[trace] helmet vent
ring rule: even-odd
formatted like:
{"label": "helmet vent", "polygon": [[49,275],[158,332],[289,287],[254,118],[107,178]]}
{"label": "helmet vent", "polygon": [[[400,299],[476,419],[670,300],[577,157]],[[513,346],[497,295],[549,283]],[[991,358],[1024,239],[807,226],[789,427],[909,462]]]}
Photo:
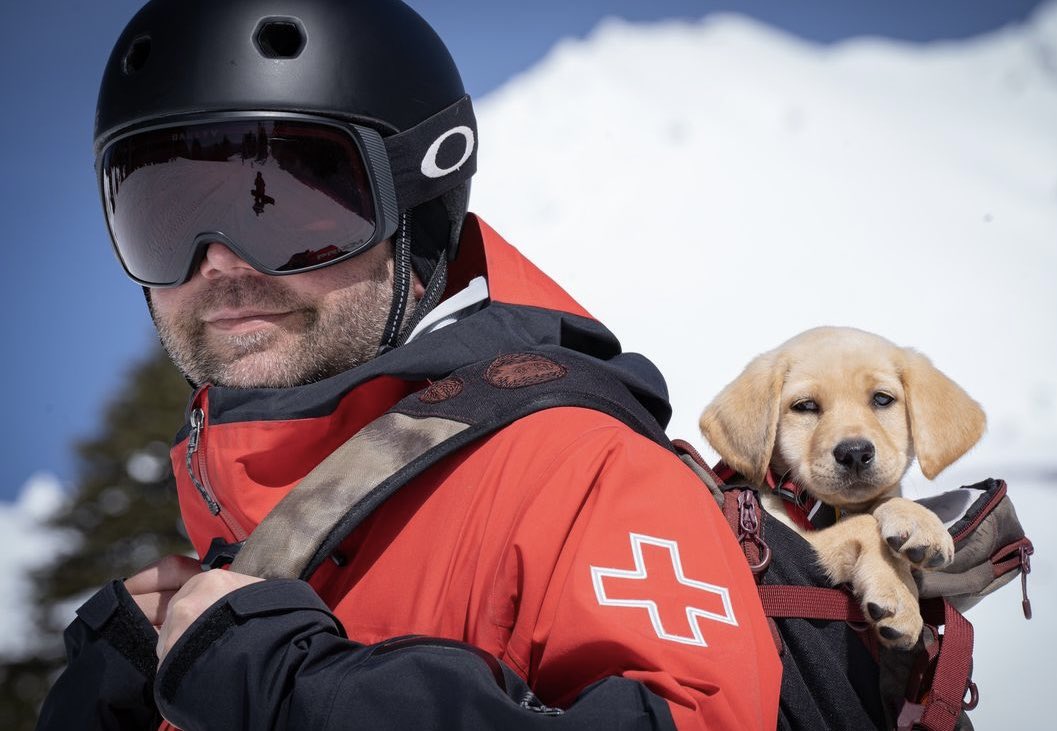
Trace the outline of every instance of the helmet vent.
{"label": "helmet vent", "polygon": [[255,36],[255,43],[261,54],[267,58],[280,59],[298,57],[305,44],[305,35],[299,22],[291,18],[270,18],[262,21]]}
{"label": "helmet vent", "polygon": [[147,62],[151,49],[151,40],[149,36],[140,36],[131,43],[122,60],[122,70],[127,75],[131,75],[141,70]]}

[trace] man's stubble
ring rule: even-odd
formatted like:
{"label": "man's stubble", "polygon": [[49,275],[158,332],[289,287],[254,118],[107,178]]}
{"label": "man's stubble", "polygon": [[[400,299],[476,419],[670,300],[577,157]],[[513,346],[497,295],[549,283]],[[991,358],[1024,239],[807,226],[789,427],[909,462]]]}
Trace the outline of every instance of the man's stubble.
{"label": "man's stubble", "polygon": [[[200,294],[191,310],[163,315],[155,307],[151,308],[160,339],[173,362],[192,383],[245,388],[283,388],[315,382],[365,363],[377,354],[392,298],[392,258],[385,260],[357,285],[338,290],[320,304],[306,301],[284,283],[282,277],[265,276],[231,277],[219,280]],[[202,318],[204,314],[226,308],[237,309],[249,306],[268,311],[288,311],[294,313],[279,325],[248,333],[226,335],[210,332]],[[415,303],[411,300],[405,320],[412,315]]]}

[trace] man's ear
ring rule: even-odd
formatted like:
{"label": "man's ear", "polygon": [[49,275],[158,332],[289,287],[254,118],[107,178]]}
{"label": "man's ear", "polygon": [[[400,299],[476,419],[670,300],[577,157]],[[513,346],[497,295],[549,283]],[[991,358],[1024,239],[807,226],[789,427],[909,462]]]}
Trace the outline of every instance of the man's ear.
{"label": "man's ear", "polygon": [[701,415],[699,425],[703,435],[728,465],[757,485],[764,482],[775,444],[781,397],[787,366],[777,353],[771,352],[757,357],[747,366],[740,376],[722,390]]}
{"label": "man's ear", "polygon": [[906,348],[901,376],[906,398],[912,440],[921,470],[928,479],[932,479],[971,448],[981,437],[985,429],[986,417],[981,407],[959,386],[933,366],[926,356]]}

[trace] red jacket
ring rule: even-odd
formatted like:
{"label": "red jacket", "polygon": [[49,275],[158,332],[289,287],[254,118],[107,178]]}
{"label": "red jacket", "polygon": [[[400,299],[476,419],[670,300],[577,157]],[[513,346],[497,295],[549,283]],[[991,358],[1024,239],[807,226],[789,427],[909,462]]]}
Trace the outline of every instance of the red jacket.
{"label": "red jacket", "polygon": [[[370,645],[401,635],[421,634],[466,642],[493,654],[516,671],[546,705],[567,707],[590,684],[613,674],[638,681],[666,701],[679,728],[774,729],[776,720],[781,667],[746,562],[709,492],[670,452],[600,411],[560,407],[531,415],[444,460],[384,503],[341,547],[347,564],[325,563],[309,581],[355,641]],[[424,382],[381,374],[351,389],[320,411],[265,421],[218,417],[210,407],[211,388],[201,389],[194,404],[208,414],[195,457],[222,512],[214,517],[188,475],[185,438],[172,448],[182,511],[193,544],[201,556],[215,537],[240,541],[313,466],[356,431]],[[470,217],[454,279],[457,284],[477,272],[486,274],[492,302],[590,317],[580,306],[479,219]]]}
{"label": "red jacket", "polygon": [[564,383],[603,384],[634,404],[639,431],[599,410],[562,406],[536,412],[463,447],[424,471],[381,504],[305,582],[283,578],[259,582],[230,593],[200,615],[156,668],[156,633],[120,581],[113,581],[85,603],[65,634],[69,662],[42,708],[39,729],[141,729],[157,727],[162,714],[184,729],[504,728],[598,728],[775,729],[781,669],[747,564],[709,492],[667,447],[661,431],[670,414],[663,378],[644,357],[622,353],[615,337],[478,219],[469,217],[451,276],[453,292],[478,274],[488,277],[488,305],[348,372],[291,390],[201,388],[190,409],[194,427],[183,430],[172,451],[183,516],[195,549],[203,556],[213,541],[240,541],[325,456],[406,395],[473,364],[489,364],[502,354],[548,353],[584,368]]}

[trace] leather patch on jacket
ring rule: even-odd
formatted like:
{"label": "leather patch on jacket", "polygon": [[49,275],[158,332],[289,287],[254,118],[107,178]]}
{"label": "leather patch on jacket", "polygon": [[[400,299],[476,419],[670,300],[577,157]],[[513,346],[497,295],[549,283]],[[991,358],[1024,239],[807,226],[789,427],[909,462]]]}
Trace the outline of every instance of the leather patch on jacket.
{"label": "leather patch on jacket", "polygon": [[450,399],[460,394],[463,389],[463,381],[457,377],[453,376],[433,383],[419,394],[419,400],[428,404],[433,404],[442,402]]}
{"label": "leather patch on jacket", "polygon": [[540,355],[525,353],[502,355],[491,363],[484,374],[484,380],[495,387],[511,389],[548,382],[564,377],[567,373],[566,367]]}

